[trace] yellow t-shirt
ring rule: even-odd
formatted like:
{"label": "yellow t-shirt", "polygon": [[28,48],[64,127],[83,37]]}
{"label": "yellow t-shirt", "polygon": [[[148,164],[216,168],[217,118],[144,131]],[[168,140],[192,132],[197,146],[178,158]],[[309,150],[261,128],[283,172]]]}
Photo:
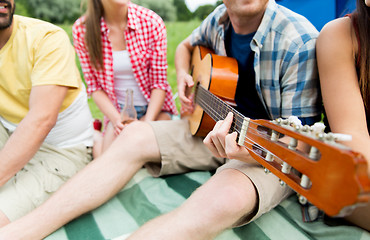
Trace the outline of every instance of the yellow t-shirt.
{"label": "yellow t-shirt", "polygon": [[24,118],[29,110],[29,99],[32,86],[47,85],[57,85],[70,87],[61,108],[60,113],[64,110],[71,104],[81,91],[82,83],[79,72],[75,63],[75,51],[66,33],[61,28],[46,22],[36,19],[14,15],[13,31],[9,40],[0,51],[0,115],[5,119],[17,125]]}

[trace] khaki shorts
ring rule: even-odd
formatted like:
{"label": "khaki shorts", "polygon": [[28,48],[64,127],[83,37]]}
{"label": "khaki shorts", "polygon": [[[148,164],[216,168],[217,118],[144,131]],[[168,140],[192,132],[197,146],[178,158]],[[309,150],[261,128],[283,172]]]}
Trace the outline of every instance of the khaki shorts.
{"label": "khaki shorts", "polygon": [[[28,162],[26,166],[22,169],[3,186],[0,189],[0,210],[8,217],[11,222],[25,215],[41,204],[65,182],[91,161],[91,148],[87,148],[84,144],[69,148],[58,148],[47,144],[43,144],[33,158]],[[0,150],[9,138],[10,135],[0,122]]]}
{"label": "khaki shorts", "polygon": [[259,203],[257,211],[251,216],[246,216],[241,222],[237,223],[237,226],[246,224],[251,221],[255,220],[263,214],[269,211],[290,195],[292,191],[288,186],[281,186],[278,178],[272,174],[266,174],[260,165],[250,164],[236,160],[226,160],[222,158],[213,157],[213,155],[203,143],[203,139],[198,137],[193,137],[190,132],[188,121],[184,120],[173,120],[171,121],[156,121],[150,123],[154,131],[161,155],[161,164],[147,164],[146,167],[153,176],[161,176],[171,174],[177,174],[187,172],[193,170],[212,170],[217,169],[217,172],[230,168],[235,169],[245,174],[253,183],[257,191],[259,198]]}

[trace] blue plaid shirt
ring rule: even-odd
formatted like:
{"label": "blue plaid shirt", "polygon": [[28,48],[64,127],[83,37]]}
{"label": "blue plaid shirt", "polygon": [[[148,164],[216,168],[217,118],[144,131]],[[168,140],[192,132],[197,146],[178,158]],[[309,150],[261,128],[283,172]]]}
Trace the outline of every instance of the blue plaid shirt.
{"label": "blue plaid shirt", "polygon": [[[311,124],[320,119],[321,111],[321,99],[316,61],[315,46],[318,32],[312,24],[306,19],[282,6],[276,4],[274,0],[270,0],[261,23],[250,44],[251,48],[254,53],[254,64],[256,87],[257,92],[271,119],[275,119],[280,117],[287,118],[290,116],[296,116],[301,118],[305,124]],[[199,44],[214,50],[217,55],[226,56],[225,43],[225,34],[230,25],[230,21],[226,11],[226,7],[222,4],[211,13],[191,35],[191,44],[194,46]]]}

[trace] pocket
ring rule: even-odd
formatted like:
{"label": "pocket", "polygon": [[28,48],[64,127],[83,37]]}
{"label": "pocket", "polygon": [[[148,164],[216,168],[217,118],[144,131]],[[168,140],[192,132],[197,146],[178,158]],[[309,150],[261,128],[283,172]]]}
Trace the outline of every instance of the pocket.
{"label": "pocket", "polygon": [[44,143],[40,149],[37,153],[34,158],[41,162],[44,167],[51,173],[61,177],[67,179],[71,177],[75,174],[81,169],[88,164],[91,159],[90,155],[86,146],[79,146],[65,149],[61,148],[57,148],[50,145]]}

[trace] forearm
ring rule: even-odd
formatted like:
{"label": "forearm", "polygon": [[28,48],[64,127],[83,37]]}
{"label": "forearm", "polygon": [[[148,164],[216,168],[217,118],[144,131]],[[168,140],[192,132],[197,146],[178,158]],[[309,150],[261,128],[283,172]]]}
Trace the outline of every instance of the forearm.
{"label": "forearm", "polygon": [[111,101],[108,97],[106,93],[102,90],[97,90],[99,91],[95,91],[92,95],[94,101],[102,113],[112,122],[120,118],[120,112],[118,111],[117,110]]}
{"label": "forearm", "polygon": [[363,134],[364,133],[360,133],[352,132],[354,133],[348,132],[344,133],[352,136],[352,141],[347,142],[343,142],[343,144],[347,145],[349,147],[354,151],[362,154],[365,158],[367,162],[368,172],[369,178],[370,176],[370,152],[369,148],[370,144],[370,138],[368,134],[367,133]]}
{"label": "forearm", "polygon": [[176,50],[175,57],[175,65],[178,81],[184,74],[188,74],[190,69],[190,63],[191,55],[193,48],[190,44],[189,41],[190,37],[188,37],[188,38],[181,42],[178,46]]}
{"label": "forearm", "polygon": [[3,148],[0,153],[0,165],[2,166],[0,172],[0,186],[3,185],[21,169],[26,165],[39,149],[50,130],[54,126],[56,119],[40,116],[40,114],[34,114],[33,112],[29,112],[27,116],[20,123],[15,131],[10,137]]}
{"label": "forearm", "polygon": [[153,89],[151,93],[150,101],[149,102],[147,111],[145,115],[145,121],[155,121],[157,118],[162,109],[165,99],[166,93],[164,90],[160,89]]}

